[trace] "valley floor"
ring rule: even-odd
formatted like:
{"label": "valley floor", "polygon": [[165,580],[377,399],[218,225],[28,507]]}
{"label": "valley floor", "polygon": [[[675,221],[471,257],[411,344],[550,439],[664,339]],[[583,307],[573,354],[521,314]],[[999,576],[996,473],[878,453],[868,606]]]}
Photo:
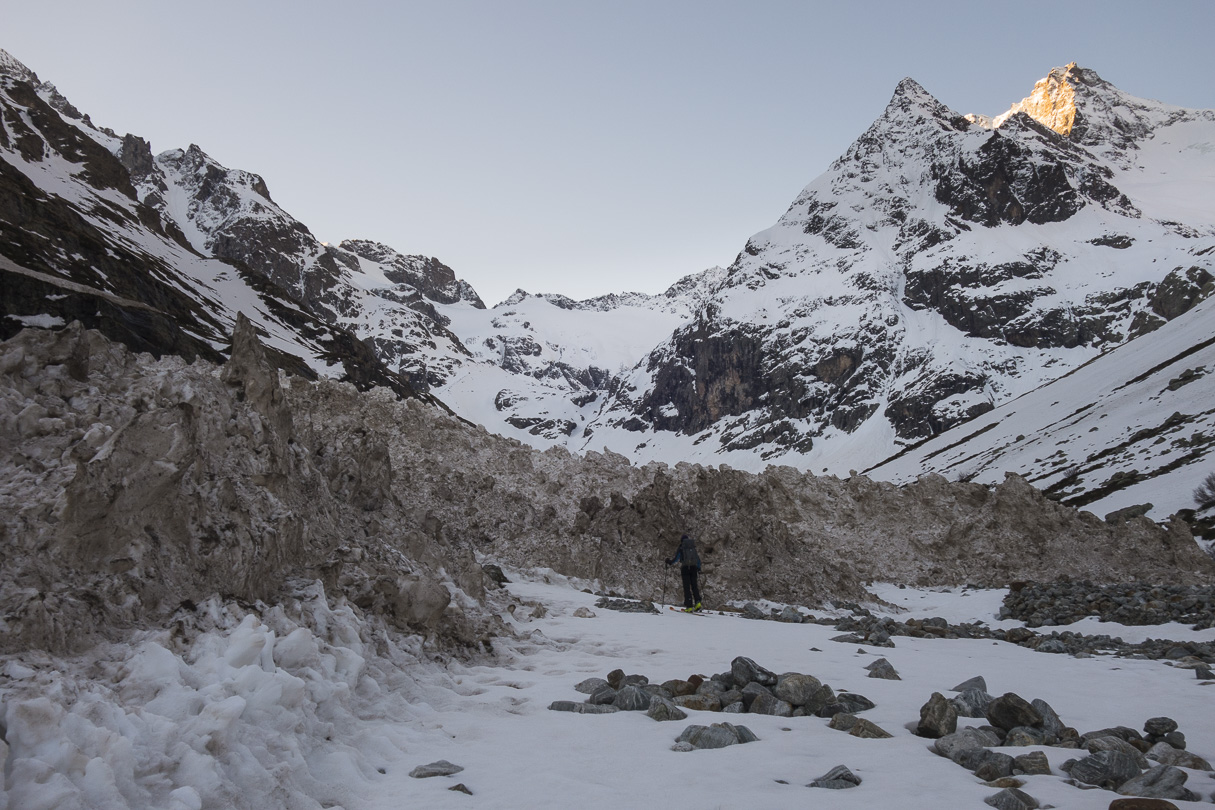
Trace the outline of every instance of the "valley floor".
{"label": "valley floor", "polygon": [[[1148,718],[1166,715],[1178,721],[1191,753],[1215,759],[1215,687],[1196,680],[1194,671],[1158,661],[1042,654],[1001,641],[897,638],[893,650],[829,641],[839,632],[827,626],[749,620],[732,616],[689,617],[675,612],[636,614],[594,608],[596,598],[553,576],[550,581],[521,581],[508,586],[515,597],[544,605],[547,616],[515,624],[532,638],[512,643],[500,667],[453,668],[453,688],[432,689],[414,705],[417,721],[401,731],[405,755],[376,782],[366,807],[378,810],[485,807],[676,808],[944,808],[985,807],[983,799],[996,793],[963,768],[927,750],[930,742],[909,733],[928,698],[976,675],[985,676],[991,695],[1009,692],[1050,702],[1065,723],[1083,732],[1118,725],[1141,729]],[[727,671],[734,656],[747,656],[774,672],[797,671],[814,675],[836,689],[860,692],[878,705],[861,715],[894,735],[892,739],[860,739],[828,728],[826,719],[717,714],[689,711],[685,721],[657,722],[639,712],[587,715],[547,710],[552,700],[584,700],[573,685],[617,668],[648,676],[651,682]],[[983,620],[994,626],[1017,626],[995,620],[1004,591],[927,591],[883,586],[877,595],[907,610],[899,618],[941,616],[951,621]],[[1069,786],[1059,765],[1085,753],[1041,746],[1055,775],[1026,777],[1023,789],[1043,804],[1078,810],[1105,810],[1116,793]],[[756,743],[682,753],[670,750],[676,736],[688,725],[723,721],[745,724],[760,738]],[[1128,643],[1150,637],[1195,640],[1215,639],[1215,630],[1193,632],[1182,626],[1131,628],[1086,621],[1065,629],[1122,636]],[[804,786],[842,763],[864,780],[856,790],[830,791]],[[409,778],[412,768],[443,759],[465,768],[453,777]],[[1210,774],[1190,770],[1187,787],[1210,802],[1215,782]],[[903,680],[868,679],[865,665],[885,656]],[[574,617],[579,607],[591,608],[595,618]],[[959,718],[959,727],[983,724],[984,720]],[[1034,749],[1000,748],[1015,756]],[[449,790],[462,783],[473,795]]]}

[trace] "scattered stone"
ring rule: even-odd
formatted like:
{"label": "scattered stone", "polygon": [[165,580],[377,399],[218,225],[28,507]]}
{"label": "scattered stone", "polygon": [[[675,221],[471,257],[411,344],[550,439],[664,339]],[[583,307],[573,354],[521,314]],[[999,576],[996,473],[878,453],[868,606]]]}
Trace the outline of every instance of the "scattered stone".
{"label": "scattered stone", "polygon": [[588,608],[582,605],[573,612],[573,617],[584,618],[596,618],[596,614]]}
{"label": "scattered stone", "polygon": [[605,686],[608,686],[608,682],[604,679],[596,677],[592,677],[584,680],[575,686],[575,690],[580,693],[589,695],[593,694],[599,689]]}
{"label": "scattered stone", "polygon": [[[1012,775],[1015,762],[1013,758],[1005,753],[988,751],[984,749],[979,756],[978,761],[974,764],[973,771],[976,777],[983,781],[992,781],[1004,777],[1008,777]],[[965,760],[959,763],[964,767],[968,766]]]}
{"label": "scattered stone", "polygon": [[973,718],[986,718],[987,708],[995,698],[982,689],[972,688],[963,691],[949,700],[958,716]]}
{"label": "scattered stone", "polygon": [[657,721],[683,720],[687,718],[687,714],[671,700],[660,697],[653,697],[646,712],[647,716]]}
{"label": "scattered stone", "polygon": [[874,678],[892,680],[901,680],[901,678],[893,666],[885,658],[881,658],[865,667],[869,671],[868,678]]}
{"label": "scattered stone", "polygon": [[1154,745],[1146,754],[1147,758],[1168,765],[1206,771],[1212,771],[1212,765],[1205,759],[1186,751],[1174,748],[1163,741]]}
{"label": "scattered stone", "polygon": [[510,580],[505,575],[500,566],[490,563],[482,565],[482,569],[485,574],[487,579],[494,583],[495,587],[500,587],[505,584],[509,584]]}
{"label": "scattered stone", "polygon": [[865,718],[860,718],[848,713],[840,712],[833,717],[827,727],[834,729],[846,731],[852,736],[864,739],[879,739],[892,738],[891,734]]}
{"label": "scattered stone", "polygon": [[778,677],[773,693],[776,697],[796,707],[804,706],[809,703],[822,685],[818,679],[812,676],[799,673],[784,673]]}
{"label": "scattered stone", "polygon": [[615,669],[608,674],[607,681],[610,686],[615,689],[619,689],[624,679],[625,675],[622,669]]}
{"label": "scattered stone", "polygon": [[722,710],[722,703],[718,696],[711,694],[694,694],[692,695],[681,695],[677,696],[672,699],[674,704],[679,707],[696,711],[710,711],[714,712]]}
{"label": "scattered stone", "polygon": [[805,617],[795,606],[786,606],[776,618],[778,621],[788,623],[802,623]]}
{"label": "scattered stone", "polygon": [[1053,708],[1045,700],[1035,699],[1030,702],[1032,707],[1037,710],[1042,719],[1041,728],[1047,739],[1047,744],[1051,744],[1055,741],[1063,739],[1068,729]]}
{"label": "scattered stone", "polygon": [[651,695],[637,685],[629,684],[620,689],[612,705],[623,711],[644,711],[648,709],[652,699]]}
{"label": "scattered stone", "polygon": [[1039,775],[1048,775],[1052,773],[1046,755],[1039,750],[1014,757],[1014,769],[1028,776]]}
{"label": "scattered stone", "polygon": [[1109,810],[1180,810],[1178,806],[1168,800],[1149,798],[1122,798],[1113,800],[1109,806]]}
{"label": "scattered stone", "polygon": [[749,602],[744,605],[741,615],[745,618],[755,620],[764,620],[769,618],[762,609],[753,603]]}
{"label": "scattered stone", "polygon": [[1166,717],[1155,717],[1146,721],[1144,727],[1144,731],[1149,738],[1154,737],[1162,737],[1178,729],[1178,723],[1173,719]]}
{"label": "scattered stone", "polygon": [[999,789],[1012,788],[1019,788],[1025,785],[1024,780],[1009,776],[1011,777],[1003,777],[987,782],[983,783],[985,786]]}
{"label": "scattered stone", "polygon": [[835,730],[850,731],[859,719],[855,716],[847,713],[841,712],[832,717],[827,727]]}
{"label": "scattered stone", "polygon": [[959,692],[965,692],[969,690],[976,689],[986,692],[987,686],[983,676],[975,676],[957,685],[950,691]]}
{"label": "scattered stone", "polygon": [[612,705],[598,705],[565,700],[558,700],[550,704],[549,710],[588,714],[602,714],[613,713],[621,710]]}
{"label": "scattered stone", "polygon": [[1072,778],[1080,782],[1109,789],[1115,789],[1140,774],[1141,770],[1130,755],[1116,751],[1101,751],[1077,761],[1069,760],[1070,767],[1064,766]]}
{"label": "scattered stone", "polygon": [[469,788],[462,783],[459,783],[455,785],[448,788],[449,791],[460,792],[470,796],[474,794]]}
{"label": "scattered stone", "polygon": [[987,709],[986,717],[992,725],[1007,731],[1020,726],[1039,728],[1043,725],[1043,719],[1041,715],[1032,705],[1016,694],[1009,692],[993,700]]}
{"label": "scattered stone", "polygon": [[650,600],[632,600],[603,597],[595,602],[595,608],[608,609],[620,612],[657,614],[661,612]]}
{"label": "scattered stone", "polygon": [[775,674],[759,665],[749,658],[738,656],[731,662],[731,674],[736,684],[747,684],[753,682],[765,686],[776,686],[778,679]]}
{"label": "scattered stone", "polygon": [[687,743],[694,749],[707,749],[720,748],[735,744],[752,742],[758,739],[747,727],[734,725],[729,723],[717,723],[710,726],[692,725],[687,727],[676,740],[676,743]]}
{"label": "scattered stone", "polygon": [[1164,736],[1162,741],[1174,748],[1182,750],[1186,749],[1186,740],[1184,734],[1179,731],[1174,731],[1164,735]]}
{"label": "scattered stone", "polygon": [[1044,744],[1044,736],[1043,732],[1037,729],[1022,726],[1010,730],[1001,744],[1010,747],[1025,747]]}
{"label": "scattered stone", "polygon": [[587,703],[594,705],[609,705],[614,703],[618,696],[618,691],[606,683],[589,696]]}
{"label": "scattered stone", "polygon": [[985,803],[999,810],[1035,810],[1041,806],[1037,799],[1018,789],[1010,787],[984,799]]}
{"label": "scattered stone", "polygon": [[1130,743],[1118,737],[1112,736],[1089,738],[1084,743],[1085,749],[1092,753],[1097,753],[1103,751],[1115,751],[1123,753],[1131,757],[1140,769],[1148,769],[1150,765],[1143,752]]}
{"label": "scattered stone", "polygon": [[940,692],[934,692],[928,701],[920,708],[920,719],[915,731],[918,736],[933,739],[937,739],[953,733],[957,730],[957,713],[952,704]]}
{"label": "scattered stone", "polygon": [[662,683],[662,687],[668,691],[673,696],[681,696],[695,694],[700,690],[688,681],[680,679],[673,679]]}
{"label": "scattered stone", "polygon": [[1120,795],[1162,799],[1174,799],[1186,801],[1198,801],[1199,797],[1184,787],[1188,774],[1177,767],[1161,764],[1126,782],[1116,789]]}
{"label": "scattered stone", "polygon": [[426,765],[419,766],[410,771],[409,776],[415,778],[428,778],[438,776],[449,776],[461,772],[464,768],[444,760],[440,760]]}
{"label": "scattered stone", "polygon": [[762,692],[756,694],[748,708],[750,713],[784,717],[792,716],[793,706],[789,703],[776,697],[769,692]]}
{"label": "scattered stone", "polygon": [[856,787],[862,783],[862,779],[854,774],[845,765],[840,765],[833,768],[825,774],[812,781],[806,787],[813,787],[831,789],[848,789]]}
{"label": "scattered stone", "polygon": [[947,735],[937,740],[931,747],[934,752],[956,762],[956,758],[962,751],[1000,745],[1000,740],[996,735],[988,731],[971,727],[966,727],[952,734]]}

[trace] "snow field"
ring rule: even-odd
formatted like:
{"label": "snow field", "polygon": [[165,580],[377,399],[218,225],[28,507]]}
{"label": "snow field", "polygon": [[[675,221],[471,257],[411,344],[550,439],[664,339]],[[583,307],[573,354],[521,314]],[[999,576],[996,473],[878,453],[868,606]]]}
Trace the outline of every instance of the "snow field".
{"label": "snow field", "polygon": [[[622,613],[593,608],[595,597],[563,585],[516,581],[510,593],[546,605],[549,617],[518,625],[544,634],[510,646],[512,660],[500,667],[473,667],[454,675],[465,694],[449,693],[423,726],[407,729],[407,759],[390,768],[369,809],[563,807],[763,808],[984,807],[983,798],[996,792],[959,766],[928,751],[929,742],[908,731],[934,690],[951,697],[950,686],[982,674],[994,696],[1008,691],[1049,702],[1066,722],[1082,732],[1119,724],[1140,728],[1149,717],[1166,715],[1178,720],[1194,754],[1215,756],[1213,693],[1188,671],[1154,661],[1050,655],[988,640],[895,639],[896,649],[864,648],[829,641],[838,632],[829,627],[751,621],[730,616],[693,617],[666,610],[660,615]],[[887,740],[864,740],[827,728],[827,720],[689,712],[688,720],[658,723],[637,712],[587,716],[546,709],[553,700],[584,700],[572,687],[589,676],[605,677],[613,668],[648,676],[652,682],[725,671],[735,656],[746,655],[775,672],[798,671],[813,674],[836,689],[863,693],[878,705],[863,715],[895,736]],[[900,617],[941,615],[953,622],[980,619],[993,623],[1004,591],[940,592],[881,586],[877,594],[925,605]],[[1060,764],[1085,753],[1043,746],[1055,775],[1027,777],[1024,790],[1044,803],[1081,810],[1105,810],[1115,794],[1100,790],[1083,791],[1064,783]],[[759,736],[760,742],[684,754],[669,750],[676,736],[688,725],[723,721],[745,724]],[[841,763],[865,780],[856,790],[824,791],[803,786]],[[412,779],[406,775],[413,767],[443,758],[466,768],[450,778]],[[863,666],[885,656],[903,676],[901,682],[868,678]],[[1211,776],[1191,770],[1187,786],[1207,798],[1215,787]],[[576,618],[571,614],[580,606],[592,607],[596,619]],[[1132,637],[1123,628],[1102,624],[1099,632]],[[459,782],[474,792],[472,797],[448,789]],[[960,726],[983,724],[984,720],[960,718]],[[1014,756],[1034,749],[1000,748]]]}

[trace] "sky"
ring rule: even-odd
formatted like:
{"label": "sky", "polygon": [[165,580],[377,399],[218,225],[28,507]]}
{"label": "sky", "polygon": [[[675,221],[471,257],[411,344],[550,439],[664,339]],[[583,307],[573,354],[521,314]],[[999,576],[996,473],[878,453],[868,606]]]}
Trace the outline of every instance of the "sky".
{"label": "sky", "polygon": [[1076,61],[1131,94],[1189,107],[1215,108],[1214,2],[889,2],[545,1],[343,2],[216,0],[190,4],[157,0],[0,0],[0,45],[57,88],[98,125],[143,136],[156,152],[196,144],[222,164],[262,174],[274,199],[322,240],[375,239],[404,253],[436,256],[470,282],[490,306],[519,288],[583,298],[623,290],[658,293],[685,275],[732,262],[750,235],[774,224],[804,186],[821,174],[882,111],[899,80],[909,75],[956,112],[996,115],[1023,98],[1052,67]]}

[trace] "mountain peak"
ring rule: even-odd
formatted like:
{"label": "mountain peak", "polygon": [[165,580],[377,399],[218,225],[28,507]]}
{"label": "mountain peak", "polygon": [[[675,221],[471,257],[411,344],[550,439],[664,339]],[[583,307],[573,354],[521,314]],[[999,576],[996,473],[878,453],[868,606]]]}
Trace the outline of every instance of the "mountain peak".
{"label": "mountain peak", "polygon": [[1037,82],[1031,94],[1016,104],[1007,112],[996,119],[996,127],[1017,112],[1023,112],[1046,127],[1065,137],[1069,136],[1076,122],[1075,80],[1084,72],[1092,72],[1077,67],[1074,61],[1065,66],[1053,68],[1046,77]]}
{"label": "mountain peak", "polygon": [[37,85],[38,79],[34,72],[4,49],[0,49],[0,76],[8,76],[21,81],[27,81]]}

